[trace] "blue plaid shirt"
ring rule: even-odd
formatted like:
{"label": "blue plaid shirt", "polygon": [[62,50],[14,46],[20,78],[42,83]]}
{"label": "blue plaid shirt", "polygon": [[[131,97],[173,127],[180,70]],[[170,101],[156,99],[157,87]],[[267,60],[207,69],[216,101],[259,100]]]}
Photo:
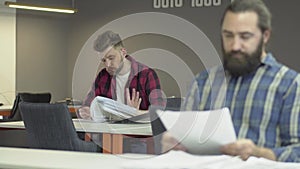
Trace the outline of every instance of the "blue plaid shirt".
{"label": "blue plaid shirt", "polygon": [[272,55],[269,53],[262,61],[262,63],[255,72],[244,76],[236,77],[232,77],[224,72],[220,67],[216,68],[200,73],[192,84],[183,106],[183,110],[204,110],[217,109],[223,107],[228,107],[231,113],[236,133],[238,138],[246,138],[250,139],[258,146],[269,148],[273,150],[276,156],[279,161],[294,162],[300,162],[300,118],[299,114],[300,110],[300,74],[277,62]]}

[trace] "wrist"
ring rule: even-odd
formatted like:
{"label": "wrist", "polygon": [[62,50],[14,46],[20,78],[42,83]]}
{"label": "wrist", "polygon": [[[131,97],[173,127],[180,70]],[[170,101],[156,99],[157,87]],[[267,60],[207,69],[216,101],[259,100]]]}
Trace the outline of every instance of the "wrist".
{"label": "wrist", "polygon": [[257,147],[257,150],[255,156],[257,157],[261,157],[271,160],[276,161],[277,159],[275,154],[271,149],[262,147]]}

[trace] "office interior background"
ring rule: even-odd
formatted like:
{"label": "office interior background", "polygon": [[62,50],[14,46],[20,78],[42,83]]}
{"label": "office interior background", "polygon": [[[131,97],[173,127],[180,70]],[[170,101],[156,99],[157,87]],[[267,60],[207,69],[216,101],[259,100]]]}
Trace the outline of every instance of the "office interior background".
{"label": "office interior background", "polygon": [[[0,102],[8,104],[13,102],[15,93],[24,91],[29,92],[51,92],[53,101],[61,100],[67,97],[72,97],[81,101],[89,89],[96,75],[98,63],[91,63],[91,70],[83,72],[86,76],[75,83],[82,83],[74,86],[73,82],[74,74],[73,74],[76,61],[83,47],[87,41],[95,32],[106,24],[121,17],[132,14],[146,12],[162,12],[178,16],[190,22],[199,28],[209,39],[215,47],[219,54],[221,54],[220,39],[220,20],[223,10],[230,0],[220,0],[221,4],[216,6],[191,7],[191,0],[183,0],[183,7],[155,8],[153,4],[155,0],[75,0],[75,7],[79,11],[74,14],[63,14],[35,11],[10,9],[4,5],[4,0],[0,0],[0,46],[1,50],[0,61]],[[300,57],[298,57],[300,40],[300,34],[299,30],[300,24],[298,20],[300,13],[299,9],[300,1],[292,0],[265,0],[273,15],[273,33],[268,48],[280,62],[300,72]],[[202,62],[188,46],[178,40],[166,36],[154,34],[141,34],[129,38],[124,41],[129,54],[137,52],[144,49],[153,48],[161,49],[171,52],[184,61],[189,67],[194,75],[205,69]],[[174,79],[169,72],[161,70],[156,70],[161,80],[163,90],[167,96],[176,96],[181,97],[185,94],[189,84],[192,79],[183,77],[183,79]],[[72,4],[72,0],[17,0],[17,2],[57,6],[63,6],[70,7]],[[184,81],[184,91],[180,94],[179,85],[175,82],[179,80]],[[135,25],[124,25],[123,29],[130,29],[141,26],[137,24]],[[136,59],[146,64],[149,64],[141,58],[136,55]],[[163,56],[159,56],[162,60],[167,59]],[[87,61],[92,56],[86,56]],[[181,30],[184,35],[185,30]]]}

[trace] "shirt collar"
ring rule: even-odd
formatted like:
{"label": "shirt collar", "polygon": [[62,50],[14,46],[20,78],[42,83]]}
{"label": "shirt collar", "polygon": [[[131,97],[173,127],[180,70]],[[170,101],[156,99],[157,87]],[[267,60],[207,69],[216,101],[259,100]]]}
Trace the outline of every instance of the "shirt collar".
{"label": "shirt collar", "polygon": [[266,57],[264,57],[261,61],[262,64],[266,65],[271,66],[278,63],[277,62],[276,60],[271,53],[267,53]]}
{"label": "shirt collar", "polygon": [[138,64],[136,60],[132,57],[128,55],[124,56],[131,62],[131,73],[129,74],[135,75],[140,71],[142,70],[138,70]]}

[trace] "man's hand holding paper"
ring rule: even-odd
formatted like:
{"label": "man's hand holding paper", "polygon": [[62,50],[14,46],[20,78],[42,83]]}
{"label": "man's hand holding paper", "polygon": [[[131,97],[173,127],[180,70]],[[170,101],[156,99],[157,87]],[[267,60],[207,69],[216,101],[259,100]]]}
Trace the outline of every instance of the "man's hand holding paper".
{"label": "man's hand holding paper", "polygon": [[209,111],[184,111],[178,112],[164,111],[166,112],[160,111],[157,112],[161,120],[165,126],[168,132],[164,135],[162,141],[162,145],[163,151],[167,151],[171,149],[176,149],[186,151],[195,154],[203,154],[208,155],[217,154],[221,154],[221,148],[222,146],[236,141],[236,136],[229,111],[227,108],[217,110]]}

